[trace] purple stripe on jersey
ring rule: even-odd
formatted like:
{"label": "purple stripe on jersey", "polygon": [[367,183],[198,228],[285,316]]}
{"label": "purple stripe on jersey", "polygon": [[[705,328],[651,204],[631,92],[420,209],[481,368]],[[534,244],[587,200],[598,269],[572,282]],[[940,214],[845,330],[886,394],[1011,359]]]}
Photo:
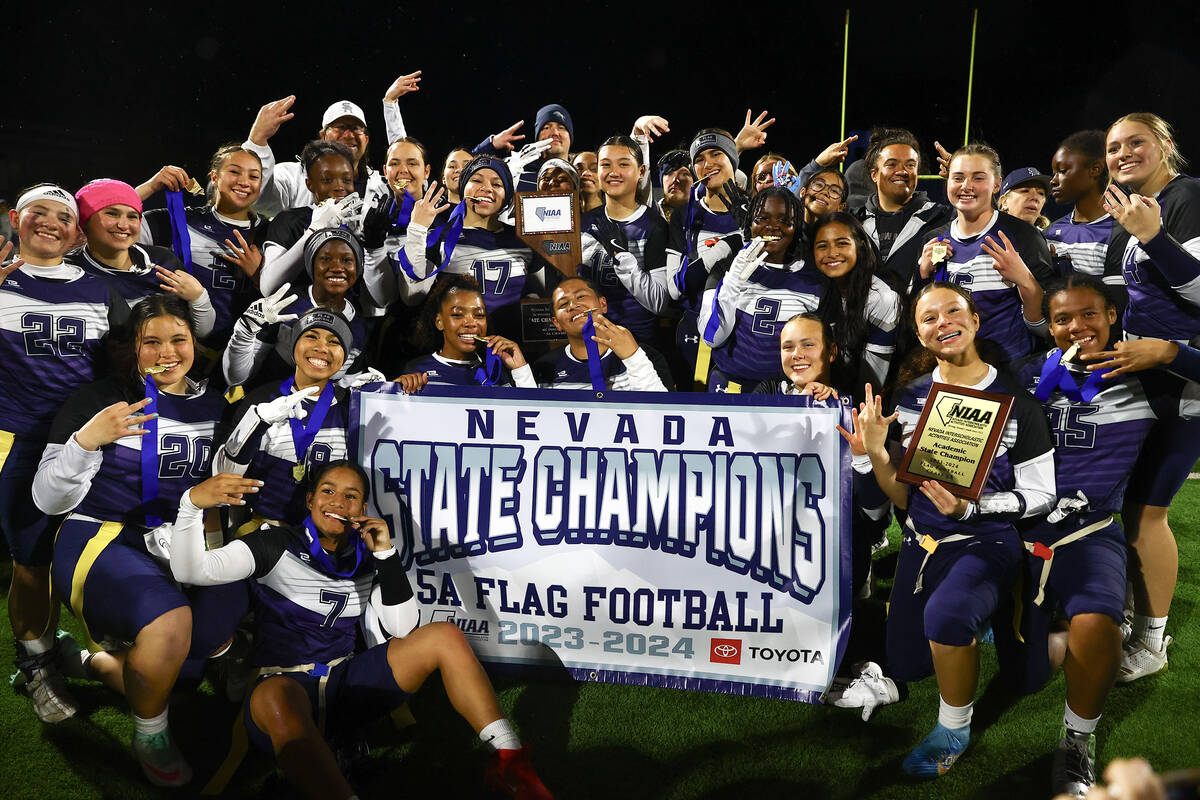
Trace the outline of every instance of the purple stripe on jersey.
{"label": "purple stripe on jersey", "polygon": [[1105,215],[1094,221],[1085,223],[1073,221],[1073,212],[1053,222],[1044,233],[1047,242],[1053,244],[1056,257],[1066,257],[1070,259],[1072,271],[1100,277],[1104,274],[1106,253],[1112,237],[1114,221],[1111,216]]}
{"label": "purple stripe on jersey", "polygon": [[456,273],[472,275],[483,288],[484,301],[489,312],[518,303],[525,292],[526,277],[532,267],[533,258],[532,251],[516,234],[512,228],[505,227],[502,231],[496,232],[475,228],[464,228],[445,270]]}
{"label": "purple stripe on jersey", "polygon": [[1018,289],[1014,286],[1005,286],[999,274],[993,267],[994,260],[981,250],[985,236],[979,236],[968,242],[953,239],[953,253],[946,268],[949,280],[968,289],[979,311],[982,325],[978,335],[988,339],[1001,348],[1007,360],[1016,361],[1033,353],[1037,346],[1037,341],[1024,322],[1023,307]]}
{"label": "purple stripe on jersey", "polygon": [[[657,329],[657,316],[643,306],[628,290],[618,277],[614,269],[612,257],[601,248],[593,255],[592,259],[578,266],[578,274],[598,286],[607,302],[608,308],[606,316],[613,321],[627,328],[640,340],[650,338]],[[627,243],[627,249],[635,258],[639,268],[645,270],[646,245],[654,228],[663,225],[661,218],[653,209],[646,209],[634,219],[629,221],[613,221],[623,230]],[[596,220],[607,212],[602,206],[583,214],[580,229],[586,232],[591,231]]]}
{"label": "purple stripe on jersey", "polygon": [[[1136,238],[1130,236],[1123,256],[1123,272],[1129,293],[1129,302],[1124,315],[1124,328],[1126,332],[1140,336],[1186,341],[1200,334],[1200,308],[1179,296]],[[1156,196],[1162,212],[1164,230],[1177,242],[1186,243],[1200,238],[1200,181],[1187,176],[1177,176]]]}
{"label": "purple stripe on jersey", "polygon": [[777,376],[781,369],[779,337],[786,322],[796,314],[815,311],[819,305],[823,286],[822,276],[814,268],[803,266],[803,262],[795,262],[792,266],[802,265],[797,269],[783,269],[766,265],[759,266],[746,282],[746,287],[736,301],[733,330],[723,344],[712,351],[713,362],[718,369],[731,376],[757,380],[763,380]]}

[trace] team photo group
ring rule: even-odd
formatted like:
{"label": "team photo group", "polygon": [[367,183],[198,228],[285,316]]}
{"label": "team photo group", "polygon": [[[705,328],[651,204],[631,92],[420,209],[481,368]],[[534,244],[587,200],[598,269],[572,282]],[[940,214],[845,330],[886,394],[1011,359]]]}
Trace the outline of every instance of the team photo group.
{"label": "team photo group", "polygon": [[[937,779],[970,753],[982,647],[995,647],[1001,676],[1021,693],[1039,692],[1061,668],[1067,688],[1045,796],[1085,797],[1102,778],[1105,704],[1115,685],[1156,678],[1168,665],[1179,554],[1167,513],[1200,457],[1200,196],[1168,120],[1141,110],[1045,144],[1041,167],[1013,164],[982,140],[952,150],[884,125],[812,153],[773,153],[770,114],[747,111],[743,120],[614,119],[607,130],[576,130],[568,97],[475,142],[431,142],[408,130],[400,106],[422,87],[420,71],[398,76],[379,101],[349,97],[317,114],[291,96],[269,102],[213,147],[207,170],[147,164],[144,175],[29,186],[12,197],[0,262],[0,523],[13,564],[8,603],[23,716],[8,725],[54,725],[75,716],[82,683],[107,686],[133,715],[132,758],[155,787],[201,784],[169,728],[168,703],[207,680],[239,705],[247,746],[275,758],[286,781],[311,798],[355,798],[336,743],[405,704],[435,672],[450,704],[493,753],[482,782],[503,797],[563,798],[502,708],[466,627],[430,615],[395,515],[381,512],[379,468],[358,445],[359,408],[396,396],[449,409],[495,395],[553,407],[556,389],[581,408],[610,407],[631,431],[647,404],[707,405],[767,416],[827,408],[827,444],[845,478],[848,597],[868,597],[881,578],[893,581],[882,629],[849,626],[850,652],[814,698],[862,711],[907,700],[906,686],[935,676],[939,707],[912,708],[930,727],[899,765],[897,780]],[[528,234],[538,197],[565,207],[575,241]],[[298,155],[271,149],[282,127],[315,132]],[[511,503],[432,482],[461,502],[491,503],[494,521]],[[713,511],[695,523],[714,537],[727,522]],[[539,457],[503,468],[552,476]],[[665,549],[676,531],[660,528],[650,548]],[[899,557],[883,565],[890,527]],[[794,502],[799,532],[812,502]],[[492,419],[471,415],[472,436]],[[1051,221],[1047,203],[1068,211]]]}

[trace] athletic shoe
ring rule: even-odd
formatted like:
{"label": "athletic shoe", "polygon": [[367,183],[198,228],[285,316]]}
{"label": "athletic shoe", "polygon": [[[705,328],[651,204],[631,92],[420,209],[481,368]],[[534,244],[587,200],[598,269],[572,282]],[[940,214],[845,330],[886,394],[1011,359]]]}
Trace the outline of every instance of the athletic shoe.
{"label": "athletic shoe", "polygon": [[485,770],[485,782],[488,787],[515,800],[553,800],[553,796],[539,778],[529,760],[527,746],[517,750],[503,749],[497,751]]}
{"label": "athletic shoe", "polygon": [[1161,650],[1152,650],[1142,639],[1132,639],[1123,646],[1119,672],[1116,678],[1116,683],[1127,683],[1163,672],[1168,668],[1167,648],[1173,640],[1171,636],[1165,636]]}
{"label": "athletic shoe", "polygon": [[1067,730],[1064,724],[1060,729],[1060,736],[1054,757],[1052,772],[1052,796],[1063,794],[1082,799],[1089,791],[1095,780],[1095,759],[1096,739],[1095,734],[1084,734]]}
{"label": "athletic shoe", "polygon": [[132,743],[134,752],[146,777],[152,784],[162,787],[178,787],[186,784],[192,779],[192,770],[172,741],[168,729],[152,735],[134,734]]}
{"label": "athletic shoe", "polygon": [[81,647],[75,638],[68,633],[59,631],[56,643],[57,647],[60,669],[65,677],[87,680],[91,679],[87,669],[87,665],[93,654],[88,650]]}
{"label": "athletic shoe", "polygon": [[11,677],[11,682],[16,691],[29,697],[32,702],[35,712],[42,722],[53,724],[73,717],[77,712],[77,705],[66,685],[63,675],[51,665],[27,669],[23,668]]}
{"label": "athletic shoe", "polygon": [[862,719],[867,722],[876,707],[897,702],[899,698],[898,688],[893,680],[884,676],[880,667],[875,662],[861,662],[853,667],[860,673],[846,686],[836,686],[827,693],[826,702],[837,707],[848,708],[862,708]]}
{"label": "athletic shoe", "polygon": [[969,725],[959,729],[949,729],[938,723],[919,745],[906,757],[902,764],[902,771],[909,776],[926,779],[939,777],[947,772],[967,747],[971,730]]}
{"label": "athletic shoe", "polygon": [[880,536],[878,540],[872,543],[871,548],[871,555],[873,556],[879,552],[886,549],[890,543],[887,534],[887,528],[880,532]]}

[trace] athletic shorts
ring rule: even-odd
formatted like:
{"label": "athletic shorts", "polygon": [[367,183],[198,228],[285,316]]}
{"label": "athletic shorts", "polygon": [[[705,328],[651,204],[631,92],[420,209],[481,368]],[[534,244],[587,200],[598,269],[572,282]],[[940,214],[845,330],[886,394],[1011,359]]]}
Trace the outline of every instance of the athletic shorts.
{"label": "athletic shorts", "polygon": [[1125,504],[1167,507],[1183,485],[1194,466],[1200,459],[1200,418],[1189,419],[1169,418],[1157,422],[1151,429],[1131,476],[1125,495]]}
{"label": "athletic shorts", "polygon": [[231,637],[248,607],[248,585],[245,581],[210,587],[190,586],[181,588],[173,579],[169,570],[136,546],[145,528],[73,514],[64,521],[55,540],[51,579],[58,594],[84,625],[87,634],[93,642],[132,643],[142,629],[163,614],[180,607],[191,607],[193,614],[193,626],[189,658],[206,658]]}
{"label": "athletic shorts", "polygon": [[[254,688],[270,677],[284,677],[300,684],[308,697],[312,717],[328,740],[373,722],[406,702],[411,696],[398,687],[387,658],[389,642],[384,642],[329,668],[326,678],[306,672],[288,672],[260,676]],[[246,696],[243,709],[244,723],[250,741],[258,749],[267,753],[274,753],[269,736],[254,723],[250,707],[253,688]]]}
{"label": "athletic shorts", "polygon": [[37,508],[32,499],[32,486],[45,445],[43,440],[17,436],[6,431],[0,431],[0,527],[14,561],[18,564],[30,567],[44,567],[50,564],[52,552],[54,528],[63,517],[48,517]]}
{"label": "athletic shorts", "polygon": [[714,366],[710,372],[708,382],[708,392],[728,392],[730,382],[736,383],[739,387],[737,391],[744,394],[752,394],[762,381],[758,379],[738,377],[723,371]]}
{"label": "athletic shorts", "polygon": [[[940,544],[925,563],[927,552],[918,543],[911,529],[905,528],[900,550],[887,621],[888,675],[901,680],[917,680],[934,672],[929,641],[952,646],[971,645],[982,625],[994,615],[1003,594],[1010,591],[1018,572],[1022,548],[1015,532],[985,536]],[[915,591],[919,574],[921,591]]]}

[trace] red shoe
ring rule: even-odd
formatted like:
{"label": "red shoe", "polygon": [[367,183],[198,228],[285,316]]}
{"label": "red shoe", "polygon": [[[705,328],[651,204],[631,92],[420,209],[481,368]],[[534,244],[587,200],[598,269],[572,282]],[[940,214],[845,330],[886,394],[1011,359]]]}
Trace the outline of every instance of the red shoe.
{"label": "red shoe", "polygon": [[516,800],[553,800],[553,796],[541,781],[529,760],[529,751],[526,746],[518,750],[499,750],[488,764],[485,773],[485,784],[490,788]]}

